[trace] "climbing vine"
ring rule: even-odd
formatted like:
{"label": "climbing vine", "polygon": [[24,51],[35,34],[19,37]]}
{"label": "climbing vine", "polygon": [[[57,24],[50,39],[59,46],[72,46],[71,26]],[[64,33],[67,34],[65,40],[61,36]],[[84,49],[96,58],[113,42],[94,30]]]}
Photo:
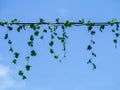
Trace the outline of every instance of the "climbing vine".
{"label": "climbing vine", "polygon": [[[106,26],[111,26],[113,27],[111,31],[114,35],[113,42],[115,44],[115,48],[117,48],[117,45],[118,39],[120,35],[119,26],[120,22],[118,22],[116,18],[114,18],[110,21],[106,22],[96,22],[86,21],[83,19],[78,20],[78,22],[73,22],[66,20],[68,21],[62,22],[60,21],[58,17],[53,24],[53,22],[48,22],[41,18],[38,23],[23,23],[16,19],[11,20],[10,22],[6,21],[1,21],[0,23],[0,27],[8,28],[4,36],[4,38],[7,42],[9,46],[9,52],[13,54],[14,57],[13,58],[12,62],[13,64],[17,64],[17,60],[21,57],[19,57],[20,55],[19,51],[16,51],[13,47],[13,41],[11,40],[9,32],[12,32],[14,28],[14,27],[18,27],[16,29],[19,34],[22,30],[27,31],[25,30],[29,28],[34,32],[29,36],[29,40],[26,43],[30,50],[26,56],[25,59],[26,61],[25,70],[28,71],[31,69],[31,65],[29,64],[31,57],[35,57],[38,54],[34,47],[35,47],[34,42],[35,44],[35,39],[38,38],[41,40],[44,40],[47,34],[48,36],[49,34],[50,39],[48,43],[49,47],[49,51],[53,58],[59,60],[61,63],[61,59],[65,58],[66,56],[66,45],[68,37],[67,32],[66,33],[67,28],[69,28],[73,26],[86,26],[89,34],[90,34],[91,38],[90,39],[89,45],[87,45],[87,49],[89,52],[91,56],[88,60],[87,64],[91,64],[93,66],[93,70],[96,69],[96,66],[94,62],[93,63],[93,59],[97,56],[94,50],[95,42],[94,38],[96,33],[96,30],[92,29],[95,27],[98,27],[98,31],[103,32]],[[63,52],[63,56],[59,55],[59,52],[56,52],[55,46],[56,44],[54,43],[57,43],[56,40],[61,43],[61,51]],[[23,80],[27,78],[24,70],[19,70],[18,74],[22,77]],[[44,26],[45,24],[45,28],[43,30],[42,26]],[[59,28],[61,31],[62,32],[58,32]]]}

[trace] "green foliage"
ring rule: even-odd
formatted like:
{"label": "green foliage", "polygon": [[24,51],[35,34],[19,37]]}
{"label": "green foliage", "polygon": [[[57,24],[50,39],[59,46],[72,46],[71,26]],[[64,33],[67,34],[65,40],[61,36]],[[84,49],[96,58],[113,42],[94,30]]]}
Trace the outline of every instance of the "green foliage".
{"label": "green foliage", "polygon": [[32,50],[31,52],[31,56],[36,56],[37,54],[35,50]]}
{"label": "green foliage", "polygon": [[19,53],[15,52],[14,55],[15,58],[18,58],[19,57]]}
{"label": "green foliage", "polygon": [[26,65],[26,67],[25,67],[27,71],[29,71],[31,67],[30,65]]}
{"label": "green foliage", "polygon": [[[68,27],[77,26],[82,26],[82,25],[86,26],[90,36],[90,42],[88,46],[87,44],[87,49],[91,56],[89,60],[88,58],[87,64],[88,64],[92,65],[94,71],[95,68],[96,70],[96,66],[94,62],[93,64],[93,59],[97,56],[93,49],[96,43],[95,44],[94,36],[96,35],[97,31],[98,30],[92,30],[95,28],[93,27],[98,27],[98,29],[102,33],[106,26],[113,26],[112,30],[111,31],[113,34],[114,35],[113,42],[115,45],[115,47],[117,47],[118,39],[120,35],[119,28],[120,21],[118,23],[116,18],[114,18],[106,23],[96,23],[89,21],[86,22],[83,18],[79,19],[79,21],[77,22],[72,22],[68,21],[68,20],[64,22],[60,22],[60,20],[61,19],[57,18],[54,23],[48,22],[44,22],[46,21],[42,18],[41,18],[38,23],[20,23],[20,21],[16,19],[14,19],[9,22],[6,21],[0,22],[0,26],[2,27],[6,27],[8,30],[6,34],[5,32],[4,39],[8,41],[7,42],[9,46],[9,50],[13,55],[14,59],[13,57],[12,63],[14,64],[18,64],[17,61],[20,57],[19,51],[15,51],[13,47],[13,43],[14,43],[10,38],[9,32],[16,30],[17,30],[19,34],[23,29],[27,31],[26,28],[27,27],[28,29],[28,27],[34,32],[30,35],[29,40],[28,42],[27,40],[27,44],[30,49],[29,53],[25,57],[25,59],[27,63],[25,66],[25,70],[29,72],[32,66],[28,64],[31,58],[32,57],[37,56],[37,53],[35,49],[33,48],[35,47],[34,44],[37,37],[42,40],[47,36],[44,35],[50,35],[49,42],[48,40],[49,50],[50,54],[52,54],[54,59],[59,60],[60,63],[61,61],[61,55],[59,55],[59,51],[57,54],[56,51],[55,46],[57,41],[59,41],[61,43],[62,47],[61,49],[64,55],[62,56],[65,57],[66,57],[66,47],[68,36],[66,31]],[[25,76],[25,72],[24,70],[20,70],[18,73],[22,78],[24,80],[28,78]],[[47,28],[41,28],[42,25],[45,25],[49,27]],[[12,26],[14,25],[18,26],[15,28]],[[61,32],[59,32],[59,29],[61,29]]]}

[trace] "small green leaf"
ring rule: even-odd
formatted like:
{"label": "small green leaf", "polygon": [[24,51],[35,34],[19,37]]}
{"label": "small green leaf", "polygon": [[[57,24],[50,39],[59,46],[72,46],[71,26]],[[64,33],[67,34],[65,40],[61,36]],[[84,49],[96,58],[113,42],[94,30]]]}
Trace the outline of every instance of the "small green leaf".
{"label": "small green leaf", "polygon": [[10,40],[8,40],[8,44],[12,44],[12,41]]}
{"label": "small green leaf", "polygon": [[79,23],[84,24],[85,22],[83,18],[79,20]]}
{"label": "small green leaf", "polygon": [[111,25],[111,26],[115,24],[117,21],[116,17],[115,19],[114,17],[112,20],[107,23]]}
{"label": "small green leaf", "polygon": [[20,30],[24,27],[20,26],[17,28],[18,33],[19,31],[20,33]]}
{"label": "small green leaf", "polygon": [[35,31],[34,34],[36,36],[40,35],[39,34],[39,31]]}
{"label": "small green leaf", "polygon": [[8,34],[5,34],[5,35],[4,39],[8,39]]}
{"label": "small green leaf", "polygon": [[40,29],[40,26],[36,26],[36,29]]}
{"label": "small green leaf", "polygon": [[87,50],[91,50],[92,49],[91,45],[88,45]]}
{"label": "small green leaf", "polygon": [[92,63],[91,59],[89,59],[87,63],[88,64]]}
{"label": "small green leaf", "polygon": [[27,60],[25,61],[29,61],[30,57],[28,56],[24,58]]}
{"label": "small green leaf", "polygon": [[27,43],[29,45],[27,46],[33,47],[33,41],[31,41]]}
{"label": "small green leaf", "polygon": [[9,50],[11,52],[13,52],[13,48],[11,46]]}
{"label": "small green leaf", "polygon": [[27,78],[24,74],[22,77],[23,80],[27,79]]}
{"label": "small green leaf", "polygon": [[21,22],[16,19],[14,19],[12,20],[11,21],[12,25],[14,23],[18,23]]}
{"label": "small green leaf", "polygon": [[56,23],[59,23],[59,18],[57,18],[56,21]]}
{"label": "small green leaf", "polygon": [[10,26],[7,27],[10,31],[14,29]]}
{"label": "small green leaf", "polygon": [[91,35],[95,35],[96,32],[95,31],[91,31]]}
{"label": "small green leaf", "polygon": [[65,29],[65,26],[63,25],[60,27],[63,29]]}
{"label": "small green leaf", "polygon": [[119,23],[116,23],[116,30],[119,31]]}
{"label": "small green leaf", "polygon": [[57,33],[54,32],[53,34],[56,36],[57,36]]}
{"label": "small green leaf", "polygon": [[25,67],[27,71],[29,71],[31,67],[30,65],[26,65],[26,67]]}
{"label": "small green leaf", "polygon": [[103,29],[104,31],[105,25],[101,25],[100,28],[101,33],[102,31]]}
{"label": "small green leaf", "polygon": [[34,40],[34,36],[32,34],[30,37],[31,42],[32,41]]}
{"label": "small green leaf", "polygon": [[94,44],[95,44],[95,41],[91,40],[91,43]]}
{"label": "small green leaf", "polygon": [[48,44],[51,46],[53,46],[54,42],[52,41]]}
{"label": "small green leaf", "polygon": [[117,39],[114,39],[113,42],[116,43],[117,43]]}
{"label": "small green leaf", "polygon": [[50,53],[54,53],[53,49],[50,49]]}
{"label": "small green leaf", "polygon": [[96,56],[96,54],[92,52],[92,54],[95,58]]}
{"label": "small green leaf", "polygon": [[72,24],[68,21],[66,21],[64,25],[66,26],[64,27],[70,27],[71,25]]}
{"label": "small green leaf", "polygon": [[54,59],[58,59],[58,55],[54,55]]}
{"label": "small green leaf", "polygon": [[52,33],[51,38],[52,39],[54,39],[54,35]]}
{"label": "small green leaf", "polygon": [[23,76],[23,74],[24,74],[22,70],[21,70],[17,73],[21,76]]}
{"label": "small green leaf", "polygon": [[32,50],[31,52],[31,56],[36,56],[38,54],[34,51],[36,50]]}
{"label": "small green leaf", "polygon": [[47,33],[47,30],[45,29],[42,31],[45,33]]}
{"label": "small green leaf", "polygon": [[115,33],[115,36],[118,37],[119,37],[120,34],[119,33]]}
{"label": "small green leaf", "polygon": [[89,26],[91,26],[91,22],[89,21],[88,20],[85,24]]}
{"label": "small green leaf", "polygon": [[15,58],[18,58],[19,57],[19,53],[15,52],[14,55]]}
{"label": "small green leaf", "polygon": [[36,26],[34,24],[30,24],[30,28],[34,30],[36,30]]}
{"label": "small green leaf", "polygon": [[114,28],[113,30],[112,28],[112,32],[115,32]]}
{"label": "small green leaf", "polygon": [[89,25],[88,28],[89,31],[92,30],[92,25]]}
{"label": "small green leaf", "polygon": [[17,60],[15,59],[11,62],[14,64],[16,64]]}
{"label": "small green leaf", "polygon": [[41,18],[40,20],[40,24],[42,24],[46,21],[45,20]]}
{"label": "small green leaf", "polygon": [[96,65],[93,63],[92,62],[93,68],[94,71],[96,69]]}
{"label": "small green leaf", "polygon": [[40,39],[43,39],[44,37],[45,36],[41,36]]}

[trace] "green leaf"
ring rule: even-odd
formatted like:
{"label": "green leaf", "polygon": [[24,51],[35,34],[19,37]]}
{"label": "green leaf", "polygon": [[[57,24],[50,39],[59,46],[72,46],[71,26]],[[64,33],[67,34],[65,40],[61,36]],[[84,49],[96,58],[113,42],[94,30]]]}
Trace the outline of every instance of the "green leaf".
{"label": "green leaf", "polygon": [[23,80],[27,79],[27,78],[24,74],[22,77]]}
{"label": "green leaf", "polygon": [[92,62],[93,68],[94,71],[96,69],[96,65],[93,63]]}
{"label": "green leaf", "polygon": [[119,33],[115,33],[115,36],[118,37],[119,37],[120,34]]}
{"label": "green leaf", "polygon": [[27,60],[25,61],[29,61],[30,57],[28,56],[24,58]]}
{"label": "green leaf", "polygon": [[36,26],[36,29],[40,29],[40,26]]}
{"label": "green leaf", "polygon": [[36,36],[40,35],[39,34],[39,31],[35,31],[34,34]]}
{"label": "green leaf", "polygon": [[59,23],[59,18],[57,18],[56,21],[56,23]]}
{"label": "green leaf", "polygon": [[63,29],[65,29],[65,26],[63,25],[60,27]]}
{"label": "green leaf", "polygon": [[96,56],[96,54],[92,52],[92,54],[95,58]]}
{"label": "green leaf", "polygon": [[53,49],[50,49],[50,53],[54,53]]}
{"label": "green leaf", "polygon": [[104,31],[105,25],[101,25],[100,28],[101,33],[102,31],[103,29]]}
{"label": "green leaf", "polygon": [[35,25],[34,24],[30,24],[30,28],[34,30],[36,30],[37,29]]}
{"label": "green leaf", "polygon": [[36,50],[32,50],[31,52],[31,56],[36,56],[38,54],[34,51]]}
{"label": "green leaf", "polygon": [[8,40],[8,44],[12,44],[12,41],[10,40]]}
{"label": "green leaf", "polygon": [[92,44],[95,44],[95,41],[91,40]]}
{"label": "green leaf", "polygon": [[79,23],[84,24],[85,22],[83,18],[79,20]]}
{"label": "green leaf", "polygon": [[89,21],[88,20],[85,24],[88,26],[91,26],[91,22]]}
{"label": "green leaf", "polygon": [[54,55],[54,59],[58,59],[58,55]]}
{"label": "green leaf", "polygon": [[13,52],[13,48],[11,46],[9,50],[11,52]]}
{"label": "green leaf", "polygon": [[3,26],[8,24],[8,22],[4,21],[5,22],[0,22],[0,25]]}
{"label": "green leaf", "polygon": [[117,21],[116,17],[115,19],[114,17],[112,20],[107,23],[111,25],[111,26],[115,24]]}
{"label": "green leaf", "polygon": [[45,20],[41,18],[40,20],[40,24],[42,24],[46,21]]}
{"label": "green leaf", "polygon": [[12,25],[14,23],[18,23],[21,22],[16,19],[14,19],[12,20],[11,21]]}
{"label": "green leaf", "polygon": [[52,41],[48,44],[51,46],[53,46],[54,42]]}
{"label": "green leaf", "polygon": [[91,59],[89,59],[87,63],[88,64],[92,63]]}
{"label": "green leaf", "polygon": [[47,33],[47,30],[45,29],[42,31],[45,33]]}
{"label": "green leaf", "polygon": [[115,32],[114,28],[113,30],[112,28],[112,32]]}
{"label": "green leaf", "polygon": [[26,44],[28,44],[28,46],[33,47],[33,41],[30,41]]}
{"label": "green leaf", "polygon": [[5,34],[5,35],[4,39],[8,39],[8,34]]}
{"label": "green leaf", "polygon": [[14,55],[15,58],[18,58],[19,57],[19,53],[15,52]]}
{"label": "green leaf", "polygon": [[65,42],[65,38],[63,37],[59,37],[58,35],[57,39],[58,37],[58,41],[59,39],[62,43]]}
{"label": "green leaf", "polygon": [[45,36],[41,36],[40,39],[43,39],[44,37]]}
{"label": "green leaf", "polygon": [[88,28],[89,31],[92,30],[92,25],[89,25]]}
{"label": "green leaf", "polygon": [[87,50],[91,50],[92,49],[91,45],[88,45]]}
{"label": "green leaf", "polygon": [[7,27],[10,31],[14,29],[10,26],[7,26]]}
{"label": "green leaf", "polygon": [[52,33],[51,38],[52,39],[54,39],[54,35]]}
{"label": "green leaf", "polygon": [[119,23],[116,23],[116,30],[119,31]]}
{"label": "green leaf", "polygon": [[26,65],[26,67],[25,67],[27,71],[29,71],[31,67],[30,65]]}
{"label": "green leaf", "polygon": [[64,27],[70,27],[71,25],[72,24],[68,21],[66,21],[64,25],[66,26]]}
{"label": "green leaf", "polygon": [[11,62],[14,64],[16,64],[17,60],[15,59]]}
{"label": "green leaf", "polygon": [[91,31],[91,35],[95,35],[96,32],[95,31]]}
{"label": "green leaf", "polygon": [[34,40],[34,36],[32,34],[30,37],[31,42],[32,41]]}
{"label": "green leaf", "polygon": [[23,76],[23,74],[24,74],[22,70],[21,70],[17,73],[21,76]]}
{"label": "green leaf", "polygon": [[22,30],[23,27],[21,26],[20,25],[17,29],[17,30],[19,33],[21,29]]}
{"label": "green leaf", "polygon": [[117,39],[114,39],[113,42],[116,43],[117,43]]}

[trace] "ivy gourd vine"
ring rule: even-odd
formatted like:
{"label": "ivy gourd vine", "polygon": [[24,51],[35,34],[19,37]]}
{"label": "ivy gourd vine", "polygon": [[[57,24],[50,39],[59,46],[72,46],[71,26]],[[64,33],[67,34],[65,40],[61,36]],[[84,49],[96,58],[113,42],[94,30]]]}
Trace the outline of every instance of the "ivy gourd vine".
{"label": "ivy gourd vine", "polygon": [[[25,70],[28,71],[31,69],[31,64],[30,66],[29,62],[32,56],[33,57],[37,56],[38,53],[37,52],[34,48],[34,44],[36,37],[37,37],[42,40],[46,39],[45,38],[45,35],[49,33],[50,37],[50,41],[48,43],[49,47],[49,51],[53,57],[55,59],[59,60],[61,62],[60,58],[59,53],[56,52],[54,47],[57,39],[61,44],[62,45],[61,49],[63,53],[63,57],[62,58],[66,57],[66,40],[68,39],[68,35],[67,34],[66,29],[71,27],[74,26],[86,26],[88,31],[91,36],[90,43],[87,47],[87,49],[90,53],[91,57],[88,60],[87,64],[91,64],[93,66],[93,70],[97,68],[96,67],[95,63],[93,63],[93,58],[97,57],[96,56],[96,54],[93,50],[95,43],[94,37],[97,31],[93,30],[93,27],[98,27],[98,30],[102,33],[106,26],[113,26],[113,29],[110,31],[114,34],[115,38],[113,40],[114,45],[115,43],[115,48],[117,48],[118,37],[120,36],[119,26],[120,22],[118,22],[116,18],[114,18],[111,20],[107,22],[96,22],[86,21],[83,19],[78,20],[78,22],[74,22],[68,21],[68,20],[64,22],[60,22],[59,18],[56,19],[54,23],[45,21],[45,20],[41,18],[38,23],[23,23],[16,19],[11,20],[10,22],[6,21],[0,21],[0,27],[4,27],[7,28],[7,31],[5,35],[4,34],[4,38],[7,42],[9,46],[9,52],[11,52],[14,56],[13,60],[12,61],[13,64],[17,64],[17,61],[20,55],[19,51],[15,51],[13,47],[13,41],[11,40],[9,32],[13,31],[14,26],[18,27],[16,28],[17,32],[22,32],[20,31],[25,30],[26,32],[26,28],[30,28],[34,33],[29,36],[29,41],[26,42],[28,46],[30,49],[29,53],[25,58],[26,62]],[[18,74],[22,77],[23,80],[27,78],[24,70],[19,70]],[[42,30],[42,34],[40,33],[41,27],[46,24],[47,28]],[[56,30],[61,29],[61,33],[60,33]]]}

